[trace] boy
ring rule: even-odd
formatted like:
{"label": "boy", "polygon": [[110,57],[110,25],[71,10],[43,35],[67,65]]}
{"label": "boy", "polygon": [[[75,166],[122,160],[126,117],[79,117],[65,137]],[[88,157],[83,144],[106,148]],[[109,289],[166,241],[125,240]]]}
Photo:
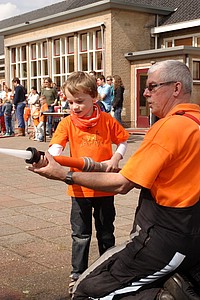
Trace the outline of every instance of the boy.
{"label": "boy", "polygon": [[[97,162],[106,161],[108,166],[106,171],[118,171],[119,161],[123,158],[127,145],[128,133],[111,115],[101,111],[98,105],[95,104],[98,93],[95,78],[84,72],[74,72],[64,84],[63,88],[69,104],[71,114],[65,118],[59,123],[51,141],[49,151],[53,156],[60,155],[68,142],[70,143],[70,150],[71,156],[76,158],[83,157],[90,157]],[[72,264],[71,281],[69,287],[69,293],[71,294],[74,283],[88,266],[89,247],[92,233],[92,209],[94,209],[94,215],[99,251],[100,256],[109,248],[115,245],[114,228],[115,211],[114,202],[114,193],[110,193],[92,190],[77,185],[69,186],[69,194],[72,198],[71,220],[72,234]],[[112,155],[112,142],[118,146],[116,152]],[[79,171],[72,168],[71,171]]]}
{"label": "boy", "polygon": [[34,140],[37,141],[38,141],[37,134],[37,126],[39,125],[40,109],[40,103],[36,103],[35,105],[35,109],[33,113],[32,112],[32,116],[34,127],[34,138],[35,136]]}
{"label": "boy", "polygon": [[7,97],[3,106],[3,109],[2,110],[4,114],[4,118],[6,127],[6,132],[4,136],[12,136],[13,131],[12,128],[12,114],[13,106],[11,102]]}
{"label": "boy", "polygon": [[39,100],[40,100],[41,107],[40,111],[39,120],[39,124],[37,126],[37,130],[36,139],[41,142],[45,141],[44,140],[44,117],[43,113],[44,111],[48,111],[48,106],[46,98],[46,96],[41,96]]}
{"label": "boy", "polygon": [[25,133],[28,135],[29,134],[28,129],[30,119],[31,115],[31,110],[29,106],[28,102],[27,100],[25,106],[24,110],[24,114],[25,128]]}

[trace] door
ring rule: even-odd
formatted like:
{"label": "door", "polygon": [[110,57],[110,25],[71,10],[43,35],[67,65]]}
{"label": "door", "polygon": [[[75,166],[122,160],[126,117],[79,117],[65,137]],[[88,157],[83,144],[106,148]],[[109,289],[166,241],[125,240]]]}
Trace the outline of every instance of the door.
{"label": "door", "polygon": [[145,69],[138,69],[136,74],[137,78],[137,84],[136,89],[137,89],[136,93],[137,97],[136,99],[137,105],[137,128],[147,128],[151,125],[149,125],[149,120],[150,112],[148,104],[145,97],[143,95],[144,89],[145,91],[147,77],[147,73],[148,69],[147,68]]}

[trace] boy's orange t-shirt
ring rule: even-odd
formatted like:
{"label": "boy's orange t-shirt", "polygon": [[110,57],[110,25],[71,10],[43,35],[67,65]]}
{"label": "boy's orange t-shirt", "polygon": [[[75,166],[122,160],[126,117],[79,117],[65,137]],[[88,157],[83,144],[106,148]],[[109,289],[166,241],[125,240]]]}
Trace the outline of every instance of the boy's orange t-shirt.
{"label": "boy's orange t-shirt", "polygon": [[[71,120],[70,115],[61,120],[56,130],[50,143],[50,147],[53,144],[58,144],[63,146],[63,150],[65,147],[67,142],[69,142],[70,150],[71,157],[75,158],[86,157],[91,157],[94,161],[101,162],[110,159],[112,156],[112,143],[117,145],[127,140],[129,136],[128,132],[109,114],[101,111],[97,125],[94,126],[85,130],[82,130],[75,126]],[[80,186],[74,184],[68,188],[69,195],[76,197],[98,197],[108,195],[114,195],[114,193],[109,193],[100,191],[96,191]],[[79,170],[71,168],[72,171],[79,171]]]}
{"label": "boy's orange t-shirt", "polygon": [[125,177],[131,181],[143,187],[150,189],[153,197],[159,205],[173,207],[186,207],[194,205],[200,198],[200,147],[200,134],[199,125],[194,121],[185,116],[177,115],[173,115],[176,111],[183,110],[200,120],[200,106],[193,104],[180,104],[173,108],[166,117],[156,122],[151,128],[146,135],[143,142],[138,150],[130,158],[120,172]]}
{"label": "boy's orange t-shirt", "polygon": [[38,126],[39,123],[40,109],[35,109],[32,115],[34,126]]}
{"label": "boy's orange t-shirt", "polygon": [[27,122],[31,115],[31,109],[29,107],[25,107],[24,110],[24,120]]}
{"label": "boy's orange t-shirt", "polygon": [[[49,104],[45,103],[41,106],[40,113],[46,112],[44,111],[48,111],[48,105]],[[40,114],[39,118],[39,122],[44,122],[44,115],[42,114]]]}

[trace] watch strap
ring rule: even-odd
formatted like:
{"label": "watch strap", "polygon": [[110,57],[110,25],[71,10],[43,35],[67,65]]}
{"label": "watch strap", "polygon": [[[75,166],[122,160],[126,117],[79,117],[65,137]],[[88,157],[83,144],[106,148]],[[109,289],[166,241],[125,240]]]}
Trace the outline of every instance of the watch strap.
{"label": "watch strap", "polygon": [[65,180],[64,181],[64,182],[69,185],[73,185],[74,183],[73,179],[72,178],[74,172],[70,171],[67,173]]}

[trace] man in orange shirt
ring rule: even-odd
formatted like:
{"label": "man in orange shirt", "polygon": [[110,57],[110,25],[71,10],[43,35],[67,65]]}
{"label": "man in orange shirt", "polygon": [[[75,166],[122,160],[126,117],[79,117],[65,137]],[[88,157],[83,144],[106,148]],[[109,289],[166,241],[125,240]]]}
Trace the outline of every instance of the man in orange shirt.
{"label": "man in orange shirt", "polygon": [[[144,94],[154,115],[160,119],[154,124],[146,135],[140,148],[132,156],[119,173],[84,173],[76,172],[70,173],[64,168],[55,162],[47,152],[48,165],[42,169],[38,164],[28,169],[48,178],[64,181],[69,184],[80,184],[92,189],[97,189],[107,192],[112,191],[116,193],[125,194],[134,188],[141,188],[139,201],[129,242],[119,247],[114,248],[106,252],[104,256],[86,271],[79,279],[73,291],[73,299],[112,299],[116,296],[118,300],[131,294],[132,299],[157,299],[161,300],[182,299],[199,299],[190,286],[178,272],[169,277],[176,270],[180,272],[187,272],[200,263],[200,224],[199,220],[200,212],[200,187],[199,183],[200,173],[200,106],[190,103],[192,88],[192,77],[188,68],[184,63],[174,60],[167,60],[152,65],[148,72],[147,84]],[[171,286],[170,291],[159,289],[158,283],[164,282],[168,277],[165,286]]]}

